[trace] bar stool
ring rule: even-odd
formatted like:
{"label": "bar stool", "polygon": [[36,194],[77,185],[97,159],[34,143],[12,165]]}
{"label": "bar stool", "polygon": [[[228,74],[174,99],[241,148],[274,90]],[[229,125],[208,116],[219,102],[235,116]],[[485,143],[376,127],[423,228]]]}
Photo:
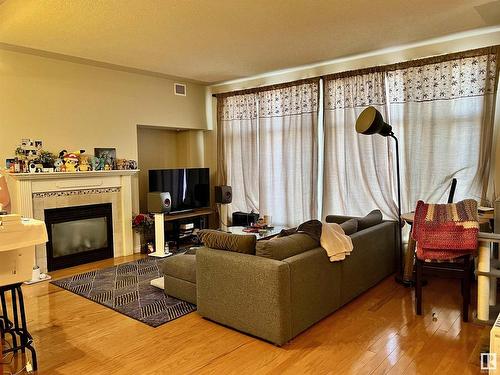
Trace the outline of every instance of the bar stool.
{"label": "bar stool", "polygon": [[[12,338],[12,346],[7,349],[3,349],[2,354],[22,352],[23,354],[27,348],[31,352],[33,370],[37,371],[37,359],[36,352],[32,345],[33,339],[27,328],[23,295],[21,287],[22,283],[13,284],[4,286],[0,286],[0,295],[2,311],[1,316],[0,314],[2,338],[4,338],[6,333],[10,334]],[[10,320],[7,306],[5,296],[9,292],[11,293],[12,307],[12,321]],[[18,336],[21,343],[18,346]]]}

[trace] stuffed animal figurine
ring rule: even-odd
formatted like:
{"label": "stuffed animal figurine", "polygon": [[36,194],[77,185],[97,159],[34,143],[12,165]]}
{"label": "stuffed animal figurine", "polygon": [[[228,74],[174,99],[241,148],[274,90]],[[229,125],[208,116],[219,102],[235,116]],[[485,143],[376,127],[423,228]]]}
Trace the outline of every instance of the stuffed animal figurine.
{"label": "stuffed animal figurine", "polygon": [[54,171],[57,172],[61,172],[65,171],[64,163],[62,159],[60,158],[56,158],[54,162]]}
{"label": "stuffed animal figurine", "polygon": [[69,153],[64,156],[64,163],[66,171],[67,172],[77,172],[79,169],[78,163],[79,161],[77,154],[73,153]]}
{"label": "stuffed animal figurine", "polygon": [[98,164],[96,170],[105,170],[106,158],[106,157],[103,153],[98,159]]}
{"label": "stuffed animal figurine", "polygon": [[91,156],[90,158],[90,162],[91,170],[95,171],[98,170],[99,160],[100,159],[94,156]]}
{"label": "stuffed animal figurine", "polygon": [[79,162],[79,170],[82,171],[87,171],[91,170],[91,167],[89,163],[89,157],[86,155],[80,155]]}

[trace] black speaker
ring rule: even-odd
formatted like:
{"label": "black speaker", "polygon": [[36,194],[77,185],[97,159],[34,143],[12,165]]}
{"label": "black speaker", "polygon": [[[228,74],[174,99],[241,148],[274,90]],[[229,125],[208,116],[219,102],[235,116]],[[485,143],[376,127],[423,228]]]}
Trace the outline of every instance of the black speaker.
{"label": "black speaker", "polygon": [[223,204],[227,204],[232,202],[232,190],[231,186],[221,185],[223,186],[215,186],[215,202],[218,203]]}
{"label": "black speaker", "polygon": [[171,196],[169,192],[149,192],[148,195],[147,200],[148,212],[153,213],[170,213],[172,204],[171,200]]}
{"label": "black speaker", "polygon": [[232,215],[232,225],[235,226],[249,226],[253,223],[257,223],[260,214],[252,212],[248,213],[240,212],[234,212]]}

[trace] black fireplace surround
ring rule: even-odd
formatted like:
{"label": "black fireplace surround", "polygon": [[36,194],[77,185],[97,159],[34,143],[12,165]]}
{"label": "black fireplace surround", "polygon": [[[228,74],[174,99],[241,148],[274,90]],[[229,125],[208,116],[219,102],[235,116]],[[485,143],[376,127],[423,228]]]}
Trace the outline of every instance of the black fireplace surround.
{"label": "black fireplace surround", "polygon": [[51,271],[113,257],[113,241],[112,208],[111,203],[102,204],[66,207],[45,210],[45,220],[48,236],[48,241],[46,245],[47,253],[47,269]]}

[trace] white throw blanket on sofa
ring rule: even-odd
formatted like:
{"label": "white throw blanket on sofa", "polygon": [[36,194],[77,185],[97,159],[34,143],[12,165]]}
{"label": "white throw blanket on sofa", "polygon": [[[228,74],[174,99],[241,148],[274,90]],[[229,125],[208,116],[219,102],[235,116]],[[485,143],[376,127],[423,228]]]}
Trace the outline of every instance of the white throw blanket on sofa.
{"label": "white throw blanket on sofa", "polygon": [[322,230],[320,242],[322,247],[326,250],[328,256],[331,262],[344,260],[346,256],[350,254],[353,249],[352,241],[350,237],[346,235],[344,231],[340,225],[335,223],[328,223],[322,222]]}

